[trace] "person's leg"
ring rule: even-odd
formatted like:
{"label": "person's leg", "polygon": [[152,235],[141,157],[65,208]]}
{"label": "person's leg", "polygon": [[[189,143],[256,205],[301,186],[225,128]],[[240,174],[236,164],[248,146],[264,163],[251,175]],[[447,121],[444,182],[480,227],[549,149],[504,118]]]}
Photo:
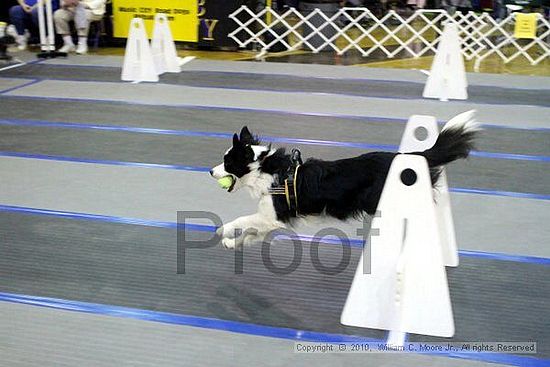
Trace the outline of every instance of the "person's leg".
{"label": "person's leg", "polygon": [[69,22],[75,18],[75,13],[67,9],[59,9],[54,12],[54,20],[56,31],[58,34],[62,36],[64,44],[59,51],[62,52],[70,52],[75,50],[75,46],[71,38]]}
{"label": "person's leg", "polygon": [[78,44],[76,52],[79,54],[86,54],[88,50],[87,41],[88,34],[89,32],[90,22],[95,19],[94,15],[91,10],[87,9],[82,5],[78,5],[75,11],[75,27],[77,28],[78,38]]}
{"label": "person's leg", "polygon": [[17,5],[10,8],[10,21],[15,27],[17,32],[16,41],[19,50],[25,50],[27,47],[27,39],[25,35],[25,31],[26,27],[25,26],[28,15],[21,6]]}
{"label": "person's leg", "polygon": [[38,11],[38,7],[35,7],[30,15],[30,20],[28,23],[28,27],[27,27],[30,33],[30,37],[29,42],[30,44],[37,43],[36,41],[39,39],[39,30]]}
{"label": "person's leg", "polygon": [[26,13],[21,6],[17,5],[12,7],[11,7],[9,12],[10,18],[10,23],[14,25],[16,28],[18,35],[24,35],[25,31],[25,21]]}

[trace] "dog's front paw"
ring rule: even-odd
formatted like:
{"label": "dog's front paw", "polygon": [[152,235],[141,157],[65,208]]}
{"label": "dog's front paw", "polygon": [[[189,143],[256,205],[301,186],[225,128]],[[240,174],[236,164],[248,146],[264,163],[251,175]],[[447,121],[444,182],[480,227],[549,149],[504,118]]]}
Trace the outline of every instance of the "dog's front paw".
{"label": "dog's front paw", "polygon": [[224,238],[234,238],[235,236],[233,227],[229,224],[227,224],[220,227],[216,230],[216,234],[221,237]]}
{"label": "dog's front paw", "polygon": [[235,249],[237,245],[237,239],[223,238],[221,242],[223,246],[227,249]]}
{"label": "dog's front paw", "polygon": [[220,227],[216,230],[216,234],[222,237],[223,238],[234,238],[241,234],[240,233],[236,233],[235,225],[231,222],[224,225]]}

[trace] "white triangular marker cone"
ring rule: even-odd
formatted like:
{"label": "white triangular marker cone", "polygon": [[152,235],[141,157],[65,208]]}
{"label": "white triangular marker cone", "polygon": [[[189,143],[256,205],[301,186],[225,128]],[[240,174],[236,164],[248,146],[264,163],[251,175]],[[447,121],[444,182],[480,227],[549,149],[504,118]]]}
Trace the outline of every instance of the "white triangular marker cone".
{"label": "white triangular marker cone", "polygon": [[[440,177],[434,192],[434,198],[436,210],[436,214],[441,241],[444,264],[447,266],[457,267],[459,263],[459,259],[451,207],[450,197],[445,169],[443,167]],[[399,150],[400,153],[421,152],[431,148],[435,143],[439,134],[436,118],[432,116],[414,115],[409,118],[403,134]],[[426,135],[424,140],[418,139],[416,136],[417,129],[423,130],[424,127]]]}
{"label": "white triangular marker cone", "polygon": [[[424,157],[404,154],[396,156],[390,168],[378,207],[379,216],[373,219],[372,228],[379,229],[379,234],[370,238],[371,261],[370,266],[371,274],[363,274],[365,253],[361,258],[341,316],[341,323],[345,325],[447,337],[454,335],[454,322],[445,269],[443,264],[429,169]],[[401,181],[402,172],[407,169],[413,170],[416,176],[416,182],[408,186]]]}
{"label": "white triangular marker cone", "polygon": [[464,100],[468,98],[467,89],[467,81],[463,58],[461,52],[459,35],[456,24],[448,22],[445,26],[435,55],[433,61],[430,73],[423,92],[423,97],[428,98],[436,98],[445,101],[452,99]]}
{"label": "white triangular marker cone", "polygon": [[155,20],[151,47],[155,64],[158,74],[161,74],[166,72],[177,73],[181,71],[180,66],[180,59],[177,54],[175,45],[167,16],[164,14],[157,13],[155,16]]}
{"label": "white triangular marker cone", "polygon": [[159,79],[154,64],[150,46],[142,18],[133,18],[130,24],[130,28],[126,46],[121,78],[123,81],[148,82],[157,82]]}

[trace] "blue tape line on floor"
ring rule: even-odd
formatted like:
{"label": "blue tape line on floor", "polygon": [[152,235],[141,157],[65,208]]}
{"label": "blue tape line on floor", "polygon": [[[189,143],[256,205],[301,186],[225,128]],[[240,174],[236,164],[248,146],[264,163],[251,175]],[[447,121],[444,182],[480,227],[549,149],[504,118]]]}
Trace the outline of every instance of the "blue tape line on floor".
{"label": "blue tape line on floor", "polygon": [[[35,208],[4,205],[0,205],[0,211],[60,217],[64,218],[116,223],[138,225],[174,229],[178,228],[178,224],[174,222],[157,221],[134,218],[110,216],[93,214],[72,212]],[[527,263],[543,265],[550,265],[550,258],[485,252],[466,250],[459,250],[459,256],[505,261]],[[297,235],[296,239],[309,243],[315,241],[326,244],[335,245],[341,245],[342,241],[330,238],[321,238],[305,235]],[[215,232],[216,226],[189,223],[179,224],[179,228],[201,232]],[[345,245],[362,248],[365,241],[358,239],[350,239]]]}
{"label": "blue tape line on floor", "polygon": [[209,172],[210,168],[206,167],[162,164],[148,163],[134,162],[122,161],[102,160],[82,158],[61,156],[55,156],[47,155],[0,151],[0,157],[9,157],[24,158],[45,160],[58,161],[81,163],[101,164],[110,165],[124,166],[148,168],[154,168],[189,171]]}
{"label": "blue tape line on floor", "polygon": [[[112,125],[101,125],[85,123],[56,122],[36,120],[6,119],[1,119],[0,125],[44,127],[90,130],[96,130],[151,134],[214,138],[223,139],[231,139],[234,133],[198,131],[178,130]],[[262,141],[272,143],[280,143],[352,148],[369,150],[398,151],[398,146],[386,144],[373,144],[357,142],[336,141],[315,139],[292,138],[284,137],[262,136]],[[550,156],[531,155],[508,153],[476,151],[472,151],[471,156],[484,158],[533,161],[550,162]]]}
{"label": "blue tape line on floor", "polygon": [[472,188],[462,188],[454,187],[449,189],[450,192],[458,193],[475,194],[486,195],[499,196],[519,198],[527,199],[550,200],[550,195],[540,194],[527,193],[515,192],[482,189]]}
{"label": "blue tape line on floor", "polygon": [[[427,101],[421,95],[414,96],[400,96],[378,95],[363,95],[354,93],[342,92],[331,92],[313,91],[294,89],[266,88],[251,88],[236,86],[225,86],[191,85],[167,83],[161,80],[156,84],[172,86],[207,89],[218,89],[232,91],[239,91],[264,92],[272,93],[291,94],[318,95],[351,97],[390,100]],[[51,76],[39,78],[42,81],[59,81],[87,83],[121,84],[121,81],[115,80],[111,81],[105,80],[98,80],[87,78],[68,78]],[[481,105],[494,106],[509,105],[509,103],[496,100],[490,103],[471,100],[467,102],[471,105]],[[377,80],[378,82],[391,83],[405,83],[421,85],[424,83],[414,82],[406,82],[386,80]],[[519,106],[538,107],[546,108],[546,106],[523,104]],[[365,80],[365,84],[369,81],[377,81],[375,80]],[[503,87],[494,87],[501,89]]]}
{"label": "blue tape line on floor", "polygon": [[[371,81],[389,83],[418,84],[424,85],[426,81],[424,77],[414,80],[392,79],[387,79],[379,77],[353,77],[309,75],[303,75],[291,73],[251,71],[221,70],[194,69],[192,70],[182,70],[182,73],[191,72],[217,75],[222,74],[252,76],[260,77],[267,76],[274,78],[290,78],[317,79],[325,80],[348,81],[359,81],[366,82]],[[52,62],[46,62],[43,64],[47,66],[62,67],[102,68],[112,68],[121,70],[121,67],[117,65],[94,65],[78,64],[67,62],[58,63]],[[502,89],[544,91],[549,88],[537,88],[519,87],[515,86],[512,88],[503,86],[487,84],[474,84],[471,86],[478,87],[492,87]],[[247,61],[252,61],[252,58]],[[199,61],[197,58],[195,61]],[[419,76],[420,74],[415,74]]]}
{"label": "blue tape line on floor", "polygon": [[[66,102],[72,102],[96,104],[105,103],[103,104],[126,105],[148,106],[184,109],[190,109],[212,111],[254,112],[267,114],[268,113],[272,114],[296,116],[323,117],[348,119],[362,121],[366,123],[370,122],[391,123],[396,123],[405,124],[408,119],[400,118],[390,118],[375,116],[309,112],[288,111],[259,108],[229,107],[231,106],[209,106],[182,104],[155,104],[133,101],[126,101],[102,99],[88,99],[61,97],[33,96],[15,95],[9,95],[3,94],[2,97],[7,98],[27,100],[40,100]],[[528,127],[501,125],[496,123],[480,122],[480,127],[487,128],[549,132],[550,128],[542,127]],[[438,121],[439,124],[443,124],[447,121]]]}
{"label": "blue tape line on floor", "polygon": [[[335,343],[384,343],[384,341],[376,339],[351,335],[335,334],[270,326],[259,325],[242,322],[217,319],[188,315],[183,315],[125,307],[76,301],[44,297],[6,293],[0,293],[0,301],[28,305],[50,308],[60,310],[135,319],[139,320],[225,331],[242,334],[308,342]],[[510,354],[484,353],[418,353],[428,355],[456,358],[506,364],[515,366],[530,367],[548,366],[549,360],[545,359],[539,359]]]}
{"label": "blue tape line on floor", "polygon": [[[107,165],[126,166],[148,168],[154,168],[178,170],[201,172],[209,172],[211,168],[207,167],[193,166],[146,163],[137,162],[117,161],[93,159],[59,156],[25,153],[0,151],[0,157],[9,157],[35,159],[57,161],[62,161],[80,163],[103,164]],[[550,195],[529,193],[524,193],[504,191],[480,189],[476,188],[455,188],[449,188],[449,192],[486,195],[511,197],[518,198],[544,200],[550,200]]]}
{"label": "blue tape line on floor", "polygon": [[0,91],[0,94],[4,94],[7,93],[23,88],[37,83],[41,81],[39,80],[32,80],[30,81],[13,87]]}
{"label": "blue tape line on floor", "polygon": [[307,341],[332,341],[337,342],[370,341],[379,341],[379,340],[354,336],[321,333],[309,331],[252,324],[241,322],[194,316],[144,310],[140,309],[59,299],[6,293],[0,293],[0,301],[25,304],[59,309],[135,319],[165,323],[221,330],[252,335]]}

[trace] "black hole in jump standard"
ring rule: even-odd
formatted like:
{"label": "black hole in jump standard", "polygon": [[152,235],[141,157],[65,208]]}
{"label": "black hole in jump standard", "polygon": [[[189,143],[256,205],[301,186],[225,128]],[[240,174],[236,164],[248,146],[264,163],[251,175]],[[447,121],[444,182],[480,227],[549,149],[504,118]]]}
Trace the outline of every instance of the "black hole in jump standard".
{"label": "black hole in jump standard", "polygon": [[414,130],[414,134],[415,138],[419,141],[425,141],[428,137],[428,132],[426,128],[421,126],[419,126]]}
{"label": "black hole in jump standard", "polygon": [[410,169],[407,169],[403,170],[400,176],[402,183],[407,186],[412,186],[417,180],[417,176],[414,170]]}

